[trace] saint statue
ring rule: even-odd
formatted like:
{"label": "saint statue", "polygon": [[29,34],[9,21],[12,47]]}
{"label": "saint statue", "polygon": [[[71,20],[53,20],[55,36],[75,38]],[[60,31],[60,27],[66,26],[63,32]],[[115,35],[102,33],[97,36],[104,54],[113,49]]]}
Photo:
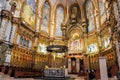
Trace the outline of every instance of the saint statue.
{"label": "saint statue", "polygon": [[77,21],[77,7],[73,7],[71,13],[70,17],[71,23],[76,23]]}

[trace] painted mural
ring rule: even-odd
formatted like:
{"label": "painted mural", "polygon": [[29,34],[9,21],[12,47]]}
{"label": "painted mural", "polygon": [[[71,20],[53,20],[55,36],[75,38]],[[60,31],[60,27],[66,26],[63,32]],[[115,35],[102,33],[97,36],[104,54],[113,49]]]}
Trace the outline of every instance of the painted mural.
{"label": "painted mural", "polygon": [[99,4],[100,12],[101,20],[101,24],[103,24],[106,19],[105,9],[105,5],[104,2],[105,4],[104,0],[99,0]]}
{"label": "painted mural", "polygon": [[48,33],[49,22],[50,16],[50,6],[48,2],[45,2],[43,6],[42,19],[41,31],[47,33]]}
{"label": "painted mural", "polygon": [[22,16],[24,21],[31,26],[34,26],[35,25],[35,21],[36,7],[36,0],[27,0],[25,5],[24,8]]}
{"label": "painted mural", "polygon": [[93,10],[92,1],[90,0],[86,3],[86,10],[88,22],[88,32],[93,31],[95,29],[94,20]]}
{"label": "painted mural", "polygon": [[64,11],[62,7],[58,7],[57,9],[56,16],[56,36],[62,36],[62,34],[61,25],[64,19]]}

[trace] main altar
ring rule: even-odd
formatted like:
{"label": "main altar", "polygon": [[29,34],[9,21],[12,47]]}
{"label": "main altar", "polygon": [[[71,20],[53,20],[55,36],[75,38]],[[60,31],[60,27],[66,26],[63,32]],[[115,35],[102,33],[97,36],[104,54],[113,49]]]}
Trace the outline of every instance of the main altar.
{"label": "main altar", "polygon": [[44,71],[44,76],[47,77],[55,77],[59,78],[64,77],[62,78],[67,77],[68,77],[68,69],[64,68],[46,68]]}

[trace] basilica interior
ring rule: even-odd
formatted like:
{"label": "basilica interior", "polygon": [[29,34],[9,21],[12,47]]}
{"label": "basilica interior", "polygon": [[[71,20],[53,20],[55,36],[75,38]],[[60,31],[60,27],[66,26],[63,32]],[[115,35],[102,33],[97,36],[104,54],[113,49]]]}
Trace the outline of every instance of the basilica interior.
{"label": "basilica interior", "polygon": [[[119,71],[120,67],[120,0],[0,0],[0,72],[7,75],[11,77],[20,78],[20,77],[24,78],[28,78],[41,77],[46,75],[44,74],[52,74],[52,78],[55,74],[58,77],[61,75],[57,75],[57,72],[55,73],[54,70],[64,69],[67,71],[67,75],[72,74],[79,76],[85,77],[87,78],[83,80],[91,80],[95,77],[95,80],[106,80],[101,78],[102,70],[100,60],[104,58],[106,61],[105,66],[106,64],[107,78],[114,78]],[[66,73],[64,70],[62,74]],[[93,72],[94,75],[89,73]],[[56,80],[59,80],[59,79],[55,79]],[[54,80],[52,79],[49,80]],[[63,80],[65,79],[60,79]]]}

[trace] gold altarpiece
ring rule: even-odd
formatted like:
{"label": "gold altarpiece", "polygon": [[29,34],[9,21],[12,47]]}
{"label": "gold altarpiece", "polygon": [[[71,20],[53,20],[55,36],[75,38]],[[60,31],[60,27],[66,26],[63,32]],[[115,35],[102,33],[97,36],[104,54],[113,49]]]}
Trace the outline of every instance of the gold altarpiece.
{"label": "gold altarpiece", "polygon": [[67,60],[68,64],[68,72],[71,73],[78,73],[80,71],[80,67],[81,69],[83,68],[83,64],[80,63],[83,62],[83,56],[85,52],[84,51],[85,44],[84,41],[85,41],[84,38],[84,28],[82,24],[81,13],[79,9],[79,6],[77,5],[73,6],[70,8],[70,16],[67,22],[68,23],[63,23],[62,26],[62,28],[64,39],[63,39],[65,43],[68,47],[68,51],[67,56],[68,62]]}

